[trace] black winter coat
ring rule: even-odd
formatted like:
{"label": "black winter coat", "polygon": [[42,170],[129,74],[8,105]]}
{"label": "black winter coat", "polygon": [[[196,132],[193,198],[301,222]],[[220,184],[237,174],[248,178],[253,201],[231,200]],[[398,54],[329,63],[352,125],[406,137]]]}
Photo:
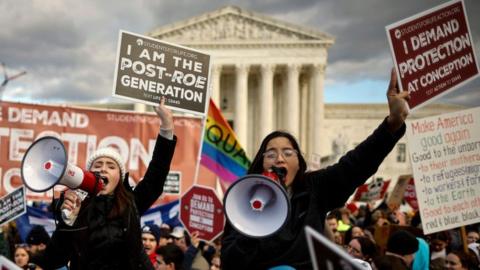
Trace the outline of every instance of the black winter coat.
{"label": "black winter coat", "polygon": [[176,143],[176,136],[172,141],[158,135],[152,158],[145,175],[132,192],[134,200],[119,218],[112,219],[106,218],[113,205],[113,196],[103,196],[88,197],[83,201],[79,214],[73,226],[65,225],[62,221],[58,225],[46,250],[45,257],[37,263],[44,269],[54,269],[66,265],[70,260],[70,269],[109,270],[154,269],[145,253],[141,239],[140,216],[153,204],[163,191],[164,183],[168,174]]}
{"label": "black winter coat", "polygon": [[316,171],[308,172],[304,175],[305,188],[295,191],[290,199],[291,205],[291,213],[285,226],[273,235],[262,239],[249,238],[234,230],[230,225],[226,223],[222,245],[222,268],[227,270],[234,269],[267,269],[271,267],[282,265],[288,265],[298,269],[313,269],[310,257],[305,234],[305,226],[308,225],[319,232],[323,233],[324,223],[327,212],[343,206],[351,194],[371,176],[375,173],[381,163],[405,132],[405,125],[394,134],[389,133],[387,124],[385,121],[365,140],[354,149],[344,155],[337,164]]}

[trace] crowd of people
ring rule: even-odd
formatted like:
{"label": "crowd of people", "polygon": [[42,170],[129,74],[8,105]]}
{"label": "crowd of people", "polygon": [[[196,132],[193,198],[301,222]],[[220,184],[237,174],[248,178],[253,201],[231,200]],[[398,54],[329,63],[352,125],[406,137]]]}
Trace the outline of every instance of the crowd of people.
{"label": "crowd of people", "polygon": [[[196,269],[199,270],[220,270],[220,238],[210,243],[202,241],[198,238],[198,232],[195,232],[190,235],[183,227],[179,226],[172,228],[167,224],[158,225],[153,223],[145,224],[141,229],[141,236],[143,248],[153,267],[152,269],[161,270],[167,269],[178,270]],[[1,252],[5,255],[10,258],[22,269],[35,270],[43,269],[35,263],[45,254],[46,248],[51,239],[50,235],[42,225],[34,225],[23,242],[17,230],[8,236],[15,241],[11,252]],[[69,268],[69,263],[64,266],[53,269],[65,270]],[[10,225],[14,226],[14,222]]]}
{"label": "crowd of people", "polygon": [[332,242],[341,247],[353,257],[367,263],[365,269],[376,269],[380,270],[387,269],[411,269],[415,270],[428,269],[456,269],[469,270],[480,269],[480,243],[479,238],[480,223],[466,226],[466,243],[468,248],[466,251],[461,234],[461,228],[443,231],[427,235],[423,233],[419,211],[411,210],[407,212],[403,212],[397,209],[391,210],[385,203],[381,203],[378,207],[372,210],[370,204],[363,204],[359,207],[355,204],[349,204],[348,207],[336,209],[330,212],[326,220],[325,235],[329,235]]}
{"label": "crowd of people", "polygon": [[155,268],[156,269],[174,269],[178,270],[182,269],[186,270],[190,269],[207,270],[207,269],[216,270],[220,269],[219,252],[219,240],[209,243],[202,241],[198,238],[198,232],[194,232],[190,235],[183,227],[174,227],[172,230],[166,223],[159,226],[155,224],[148,224],[142,227],[142,239],[146,252]]}
{"label": "crowd of people", "polygon": [[[467,226],[466,231],[467,250],[465,252],[460,228],[443,231],[428,235],[423,234],[419,211],[410,210],[406,212],[389,209],[384,202],[374,209],[368,204],[351,203],[344,207],[335,209],[329,212],[325,220],[324,235],[350,255],[365,269],[380,270],[394,269],[399,270],[406,269],[419,270],[434,269],[432,270],[451,269],[471,270],[480,269],[480,223]],[[156,225],[152,222],[141,227],[141,238],[144,250],[154,269],[196,270],[217,270],[222,269],[221,260],[221,236],[211,242],[199,240],[197,232],[189,234],[185,228],[179,226],[172,228],[167,224]],[[42,257],[51,238],[43,226],[35,224],[22,243],[18,235],[10,257],[21,269],[42,270],[35,262],[37,258]],[[57,269],[70,269],[68,264]]]}
{"label": "crowd of people", "polygon": [[[27,238],[26,243],[17,245],[13,254],[15,262],[24,269],[185,269],[313,269],[304,229],[307,225],[323,233],[352,256],[366,269],[384,270],[389,269],[478,269],[479,240],[478,223],[468,228],[469,249],[463,248],[457,229],[425,236],[421,230],[421,221],[418,214],[414,215],[385,207],[370,209],[368,205],[353,211],[353,207],[343,208],[351,194],[374,174],[385,158],[405,132],[409,96],[407,91],[399,92],[396,73],[392,70],[390,81],[387,91],[389,114],[373,133],[361,143],[342,157],[337,164],[319,170],[309,171],[297,141],[289,132],[275,131],[265,137],[252,162],[247,174],[261,174],[280,167],[286,172],[279,179],[287,194],[291,204],[290,213],[284,225],[276,233],[260,238],[251,236],[227,221],[222,236],[212,243],[206,243],[198,238],[198,232],[189,233],[183,228],[151,223],[141,226],[140,217],[160,197],[169,170],[177,139],[173,132],[173,119],[171,111],[164,106],[164,98],[155,110],[161,121],[161,125],[152,158],[145,175],[134,189],[129,186],[125,164],[117,151],[111,148],[98,149],[88,160],[86,168],[95,173],[104,186],[99,193],[83,195],[69,189],[54,208],[54,213],[58,222],[52,237],[38,232],[40,227],[35,227]],[[382,232],[383,237],[374,237]]]}

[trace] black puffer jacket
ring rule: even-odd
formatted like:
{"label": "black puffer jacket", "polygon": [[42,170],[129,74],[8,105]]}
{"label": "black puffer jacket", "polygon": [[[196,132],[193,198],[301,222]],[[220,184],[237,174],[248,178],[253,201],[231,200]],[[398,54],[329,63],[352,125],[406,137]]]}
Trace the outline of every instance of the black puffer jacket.
{"label": "black puffer jacket", "polygon": [[83,202],[78,216],[72,227],[60,222],[58,225],[46,250],[45,255],[38,263],[43,269],[54,269],[66,265],[70,261],[70,269],[113,270],[154,269],[144,250],[141,239],[140,217],[155,201],[162,193],[165,180],[169,170],[177,139],[171,140],[158,136],[152,159],[144,177],[132,192],[132,202],[120,217],[112,219],[107,217],[113,205],[113,196],[106,196],[87,197]]}
{"label": "black puffer jacket", "polygon": [[267,269],[271,267],[282,265],[288,265],[298,269],[313,269],[305,235],[305,226],[308,225],[319,232],[323,232],[325,216],[328,211],[343,206],[349,196],[375,172],[383,160],[392,149],[397,141],[402,137],[405,131],[405,125],[393,135],[388,131],[386,120],[371,135],[354,149],[343,156],[337,164],[326,168],[306,173],[303,180],[305,185],[293,193],[290,200],[291,204],[291,212],[288,220],[282,229],[271,236],[260,239],[247,237],[236,231],[227,223],[225,227],[221,253],[222,268],[227,270],[236,269]]}
{"label": "black puffer jacket", "polygon": [[70,263],[71,269],[102,269],[107,270],[112,269],[154,269],[144,252],[141,240],[140,222],[137,212],[132,203],[130,207],[126,209],[124,214],[118,218],[110,219],[106,218],[113,205],[113,196],[98,196],[91,198],[87,198],[82,204],[83,211],[81,211],[73,227],[65,225],[60,225],[56,232],[57,241],[66,241],[70,237],[72,245],[71,248]]}

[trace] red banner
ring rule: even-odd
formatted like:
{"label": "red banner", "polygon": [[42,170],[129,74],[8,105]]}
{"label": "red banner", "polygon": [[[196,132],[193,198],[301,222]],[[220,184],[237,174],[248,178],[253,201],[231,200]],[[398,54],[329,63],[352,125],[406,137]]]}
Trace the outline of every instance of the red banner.
{"label": "red banner", "polygon": [[[11,192],[22,184],[20,173],[21,162],[24,154],[32,142],[41,137],[49,135],[61,139],[67,150],[69,162],[84,169],[87,157],[99,147],[112,146],[118,149],[126,163],[126,167],[130,174],[130,182],[137,182],[141,180],[150,161],[159,129],[160,123],[158,117],[152,113],[142,113],[113,110],[98,110],[64,106],[54,106],[1,102],[0,125],[0,197]],[[166,202],[177,199],[192,185],[195,171],[200,143],[201,119],[189,117],[174,117],[174,132],[178,138],[177,145],[171,168],[180,190],[180,194],[169,194],[165,191],[159,202]],[[201,168],[198,184],[215,187],[215,176],[206,169]],[[51,200],[52,192],[36,193],[28,191],[27,198],[34,200]]]}

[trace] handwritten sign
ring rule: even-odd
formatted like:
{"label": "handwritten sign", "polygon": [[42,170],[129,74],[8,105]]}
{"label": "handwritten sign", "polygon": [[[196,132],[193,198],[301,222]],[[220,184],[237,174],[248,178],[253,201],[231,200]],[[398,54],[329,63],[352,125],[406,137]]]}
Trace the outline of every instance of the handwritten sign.
{"label": "handwritten sign", "polygon": [[407,132],[408,144],[415,182],[415,186],[424,232],[427,234],[480,222],[480,107],[457,112],[407,122]]}
{"label": "handwritten sign", "polygon": [[156,106],[162,96],[166,98],[166,104],[174,109],[201,115],[205,115],[208,108],[209,92],[210,56],[195,50],[157,40],[146,36],[120,31],[115,76],[114,81],[113,96],[129,99]]}
{"label": "handwritten sign", "polygon": [[411,96],[409,103],[411,109],[417,108],[457,88],[478,76],[479,72],[478,63],[475,56],[475,52],[463,1],[455,0],[418,14],[386,27],[387,34],[394,60],[400,89],[408,89]]}

